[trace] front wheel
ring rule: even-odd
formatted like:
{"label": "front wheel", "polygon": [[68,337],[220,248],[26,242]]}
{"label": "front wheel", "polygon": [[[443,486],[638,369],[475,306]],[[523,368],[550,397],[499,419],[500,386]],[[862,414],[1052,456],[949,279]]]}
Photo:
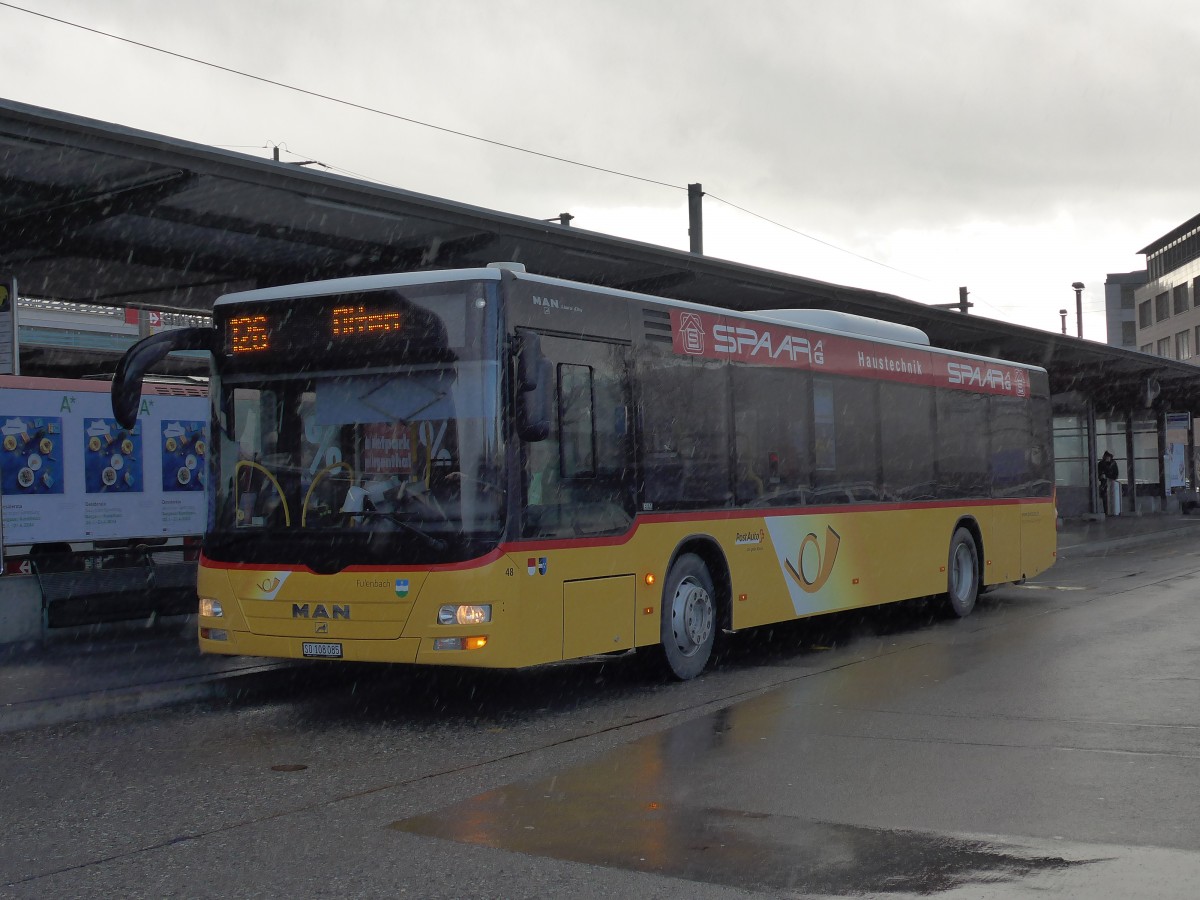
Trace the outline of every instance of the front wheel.
{"label": "front wheel", "polygon": [[980,581],[979,554],[973,536],[966,528],[959,527],[954,533],[949,549],[946,606],[948,612],[960,618],[967,616],[973,611],[979,591]]}
{"label": "front wheel", "polygon": [[670,570],[664,585],[661,615],[661,642],[667,668],[674,677],[680,680],[689,680],[699,675],[708,663],[714,644],[717,619],[716,595],[711,575],[705,563],[695,554],[684,554],[678,558]]}

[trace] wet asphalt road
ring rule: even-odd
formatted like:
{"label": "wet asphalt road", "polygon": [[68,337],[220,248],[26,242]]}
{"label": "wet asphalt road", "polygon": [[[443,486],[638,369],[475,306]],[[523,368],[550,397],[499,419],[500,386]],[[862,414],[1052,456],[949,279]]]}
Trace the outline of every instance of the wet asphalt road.
{"label": "wet asphalt road", "polygon": [[1078,897],[1194,897],[1200,867],[1200,557],[1184,539],[1149,550],[1063,561],[1036,584],[993,591],[964,622],[933,620],[927,605],[912,604],[734,637],[716,670],[689,684],[656,684],[628,658],[505,674],[311,666],[271,693],[77,725],[0,735],[4,840],[0,846],[0,897],[134,896],[695,897],[791,896]]}

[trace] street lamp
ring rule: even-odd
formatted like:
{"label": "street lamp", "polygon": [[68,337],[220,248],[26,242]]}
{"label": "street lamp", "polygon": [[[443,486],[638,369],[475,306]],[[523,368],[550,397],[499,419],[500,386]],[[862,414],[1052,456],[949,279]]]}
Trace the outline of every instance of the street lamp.
{"label": "street lamp", "polygon": [[1085,286],[1082,282],[1077,281],[1072,284],[1072,288],[1075,290],[1076,298],[1077,325],[1078,333],[1078,337],[1083,338],[1082,315],[1082,292]]}
{"label": "street lamp", "polygon": [[1059,312],[1061,318],[1061,322],[1062,334],[1065,335],[1067,334],[1067,321],[1068,309],[1060,309]]}

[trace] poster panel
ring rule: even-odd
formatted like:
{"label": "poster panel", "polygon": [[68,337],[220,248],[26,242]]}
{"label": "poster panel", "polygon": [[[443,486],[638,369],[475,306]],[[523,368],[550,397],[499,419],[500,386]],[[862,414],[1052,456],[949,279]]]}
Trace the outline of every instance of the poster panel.
{"label": "poster panel", "polygon": [[4,541],[8,546],[50,542],[198,535],[203,531],[206,515],[204,462],[208,451],[207,398],[144,393],[136,427],[124,430],[113,418],[107,385],[54,379],[5,378],[0,385],[0,486],[3,492]]}

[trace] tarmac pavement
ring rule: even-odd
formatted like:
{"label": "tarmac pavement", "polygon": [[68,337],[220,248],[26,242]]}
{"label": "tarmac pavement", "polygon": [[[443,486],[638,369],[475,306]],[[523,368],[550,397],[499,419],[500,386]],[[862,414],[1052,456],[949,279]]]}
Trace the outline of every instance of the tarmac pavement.
{"label": "tarmac pavement", "polygon": [[[295,668],[309,663],[201,655],[196,645],[194,616],[143,623],[122,623],[78,628],[50,634],[41,642],[0,645],[0,733],[48,725],[60,725],[199,700],[225,697],[263,688],[295,674]],[[1200,539],[1200,517],[1162,514],[1089,520],[1066,520],[1059,531],[1059,558],[1098,555],[1193,533]]]}

